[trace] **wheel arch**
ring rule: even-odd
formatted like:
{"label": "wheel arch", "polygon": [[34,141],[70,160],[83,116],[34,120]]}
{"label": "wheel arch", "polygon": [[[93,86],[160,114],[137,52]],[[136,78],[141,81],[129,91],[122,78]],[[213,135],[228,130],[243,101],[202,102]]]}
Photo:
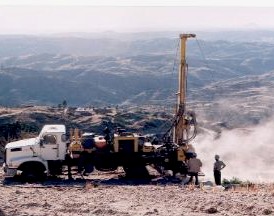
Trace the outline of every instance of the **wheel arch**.
{"label": "wheel arch", "polygon": [[18,168],[18,170],[21,170],[22,171],[27,168],[38,169],[42,169],[40,170],[46,171],[47,169],[47,167],[43,162],[39,161],[26,161],[22,163],[21,163]]}

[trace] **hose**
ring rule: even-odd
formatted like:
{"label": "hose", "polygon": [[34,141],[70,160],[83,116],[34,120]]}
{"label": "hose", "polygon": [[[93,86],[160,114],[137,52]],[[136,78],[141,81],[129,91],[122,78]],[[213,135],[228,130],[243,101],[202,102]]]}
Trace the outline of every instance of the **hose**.
{"label": "hose", "polygon": [[192,135],[188,138],[184,140],[183,139],[183,143],[186,143],[191,141],[196,137],[197,133],[197,125],[196,116],[195,112],[191,111],[186,112],[188,113],[180,112],[178,112],[177,115],[173,118],[172,122],[173,122],[171,126],[164,135],[163,134],[162,140],[167,143],[167,142],[170,143],[170,134],[171,130],[175,127],[182,118],[188,119],[190,116],[191,120],[188,123],[188,125],[193,126],[193,131]]}

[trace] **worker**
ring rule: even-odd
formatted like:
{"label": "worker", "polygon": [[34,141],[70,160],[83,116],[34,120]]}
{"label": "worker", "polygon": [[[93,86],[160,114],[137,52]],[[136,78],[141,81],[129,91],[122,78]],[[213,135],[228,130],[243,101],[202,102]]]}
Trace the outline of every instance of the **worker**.
{"label": "worker", "polygon": [[216,160],[214,164],[214,174],[215,184],[217,185],[221,185],[221,170],[225,167],[226,167],[225,163],[224,162],[219,160],[220,158],[220,156],[219,155],[215,155],[215,160]]}
{"label": "worker", "polygon": [[185,184],[188,184],[192,182],[193,180],[193,175],[195,178],[195,185],[199,185],[198,174],[200,171],[201,166],[202,168],[202,163],[200,159],[197,158],[197,154],[195,153],[193,153],[193,157],[189,159],[187,163],[188,167],[188,174],[190,177],[189,181]]}

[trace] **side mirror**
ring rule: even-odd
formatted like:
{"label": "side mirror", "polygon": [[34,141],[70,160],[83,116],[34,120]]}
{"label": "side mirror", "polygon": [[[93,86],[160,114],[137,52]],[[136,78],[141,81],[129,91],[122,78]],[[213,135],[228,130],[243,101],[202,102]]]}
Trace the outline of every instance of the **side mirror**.
{"label": "side mirror", "polygon": [[61,137],[61,141],[63,142],[67,142],[68,140],[67,136],[65,135],[67,134],[62,134]]}

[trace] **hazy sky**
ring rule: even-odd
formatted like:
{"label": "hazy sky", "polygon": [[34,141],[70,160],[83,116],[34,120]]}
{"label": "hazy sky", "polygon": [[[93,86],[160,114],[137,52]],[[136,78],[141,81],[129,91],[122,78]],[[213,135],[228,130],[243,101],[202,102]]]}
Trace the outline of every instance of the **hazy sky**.
{"label": "hazy sky", "polygon": [[38,1],[28,0],[13,0],[15,1],[0,0],[0,34],[36,34],[66,32],[85,32],[106,31],[108,30],[121,32],[126,31],[144,31],[167,30],[175,30],[202,29],[215,27],[222,28],[241,28],[245,27],[260,28],[265,28],[270,27],[274,29],[274,3],[262,0],[256,3],[255,1],[227,1],[223,0],[216,1],[212,0],[202,1],[197,0],[187,1],[180,1],[172,0],[167,2],[154,0],[128,1],[118,0],[114,5],[111,1],[105,0],[96,1],[94,0],[80,0],[76,1],[72,0],[63,1],[59,0]]}

